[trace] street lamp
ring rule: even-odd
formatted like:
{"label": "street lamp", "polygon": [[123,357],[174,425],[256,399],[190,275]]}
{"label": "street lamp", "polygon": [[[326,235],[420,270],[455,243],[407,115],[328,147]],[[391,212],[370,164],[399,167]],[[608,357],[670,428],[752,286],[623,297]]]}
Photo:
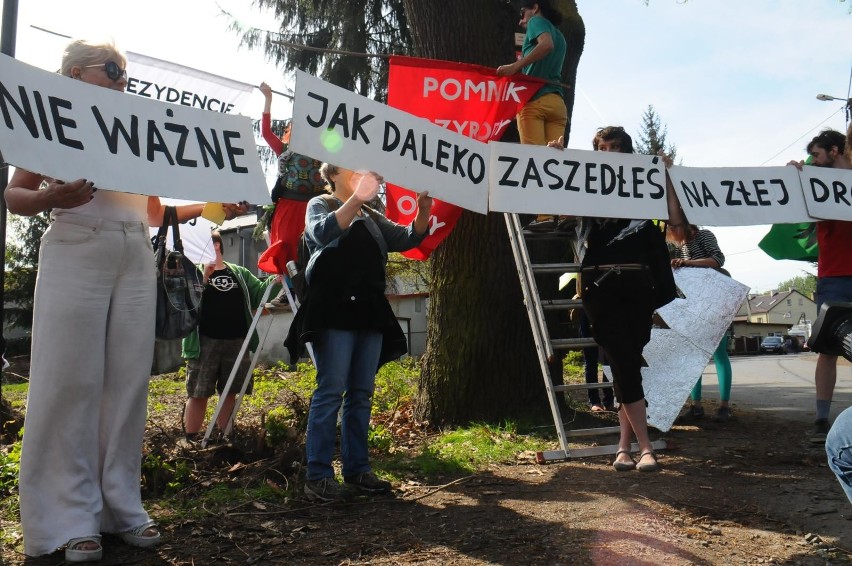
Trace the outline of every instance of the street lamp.
{"label": "street lamp", "polygon": [[841,101],[845,102],[845,108],[847,126],[852,116],[852,98],[846,98],[836,97],[824,94],[819,94],[815,97],[821,101]]}

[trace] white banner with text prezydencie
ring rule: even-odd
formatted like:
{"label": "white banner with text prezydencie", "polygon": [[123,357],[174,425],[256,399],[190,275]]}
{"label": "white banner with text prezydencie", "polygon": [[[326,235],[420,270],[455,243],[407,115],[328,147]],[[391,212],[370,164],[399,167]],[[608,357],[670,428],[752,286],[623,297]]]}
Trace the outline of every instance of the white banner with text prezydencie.
{"label": "white banner with text prezydencie", "polygon": [[666,177],[664,165],[659,157],[642,155],[578,150],[561,150],[544,146],[491,142],[490,176],[491,180],[489,208],[493,211],[540,214],[556,214],[601,217],[663,219],[668,217],[666,197]]}
{"label": "white banner with text prezydencie", "polygon": [[127,62],[128,82],[126,92],[140,96],[190,107],[230,114],[249,113],[246,107],[255,86],[160,59],[132,52],[126,52]]}
{"label": "white banner with text prezydencie", "polygon": [[715,226],[735,226],[808,222],[812,220],[805,202],[798,170],[793,166],[744,168],[740,167],[697,168],[678,166],[672,166],[669,172],[680,203],[689,222],[693,224]]}
{"label": "white banner with text prezydencie", "polygon": [[297,71],[290,147],[293,151],[352,170],[372,170],[380,174],[389,182],[416,192],[428,191],[431,196],[479,213],[486,213],[488,209],[488,146],[425,120],[366,98],[301,72]]}
{"label": "white banner with text prezydencie", "polygon": [[800,174],[805,200],[809,214],[816,218],[852,221],[852,170],[809,166],[804,166]]}
{"label": "white banner with text prezydencie", "polygon": [[251,119],[160,102],[81,82],[25,64],[3,55],[0,59],[0,148],[6,163],[46,176],[65,180],[88,179],[101,189],[198,201],[267,203],[269,195],[257,152]]}

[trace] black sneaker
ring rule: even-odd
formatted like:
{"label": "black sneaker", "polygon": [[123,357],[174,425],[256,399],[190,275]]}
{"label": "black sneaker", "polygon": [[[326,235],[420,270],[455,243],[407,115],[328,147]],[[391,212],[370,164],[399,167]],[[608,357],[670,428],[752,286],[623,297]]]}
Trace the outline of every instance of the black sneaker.
{"label": "black sneaker", "polygon": [[333,478],[323,478],[318,480],[306,480],[304,488],[304,493],[310,501],[329,502],[343,500],[343,490],[339,483]]}
{"label": "black sneaker", "polygon": [[556,230],[560,232],[569,232],[574,231],[577,224],[577,221],[576,217],[560,216],[556,225]]}
{"label": "black sneaker", "polygon": [[719,407],[716,412],[714,419],[714,421],[719,422],[726,422],[732,418],[732,415],[730,407]]}
{"label": "black sneaker", "polygon": [[533,232],[550,232],[555,230],[557,226],[557,221],[555,218],[556,217],[543,220],[537,220],[532,222],[526,226],[526,230]]}
{"label": "black sneaker", "polygon": [[829,432],[830,426],[828,419],[824,418],[816,420],[810,436],[810,442],[814,444],[824,444],[826,439],[827,433]]}
{"label": "black sneaker", "polygon": [[369,495],[376,495],[389,493],[392,489],[392,483],[380,479],[371,471],[344,478],[344,483],[346,487],[362,494]]}
{"label": "black sneaker", "polygon": [[703,406],[697,405],[692,405],[688,414],[694,420],[699,420],[705,418],[705,412]]}

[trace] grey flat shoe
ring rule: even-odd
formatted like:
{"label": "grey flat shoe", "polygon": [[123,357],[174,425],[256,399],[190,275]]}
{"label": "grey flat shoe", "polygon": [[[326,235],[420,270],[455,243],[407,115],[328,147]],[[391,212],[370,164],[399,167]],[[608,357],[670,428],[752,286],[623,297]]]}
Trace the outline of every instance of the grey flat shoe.
{"label": "grey flat shoe", "polygon": [[623,453],[629,455],[631,451],[623,449],[619,449],[615,454],[616,458],[612,465],[615,470],[620,472],[625,471],[631,471],[636,469],[636,462],[631,458],[629,462],[622,462],[617,460],[618,456]]}
{"label": "grey flat shoe", "polygon": [[[636,464],[636,469],[642,472],[655,472],[659,470],[659,466],[657,462],[656,455],[653,450],[644,450],[640,455],[640,463]],[[653,462],[645,464],[641,463],[642,458],[647,455],[649,455],[653,458]]]}

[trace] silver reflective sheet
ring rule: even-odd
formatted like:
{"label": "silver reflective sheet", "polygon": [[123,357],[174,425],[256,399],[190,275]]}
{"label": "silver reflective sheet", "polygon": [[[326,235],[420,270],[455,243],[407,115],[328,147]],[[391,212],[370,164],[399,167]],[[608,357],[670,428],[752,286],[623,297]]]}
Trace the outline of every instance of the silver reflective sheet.
{"label": "silver reflective sheet", "polygon": [[[748,287],[713,269],[685,267],[674,270],[675,282],[686,299],[677,298],[657,311],[670,329],[653,329],[651,339],[642,352],[649,367],[642,368],[643,385],[648,405],[648,424],[666,433],[671,428],[691,390],[700,376],[749,291]],[[611,376],[608,368],[604,370]]]}

